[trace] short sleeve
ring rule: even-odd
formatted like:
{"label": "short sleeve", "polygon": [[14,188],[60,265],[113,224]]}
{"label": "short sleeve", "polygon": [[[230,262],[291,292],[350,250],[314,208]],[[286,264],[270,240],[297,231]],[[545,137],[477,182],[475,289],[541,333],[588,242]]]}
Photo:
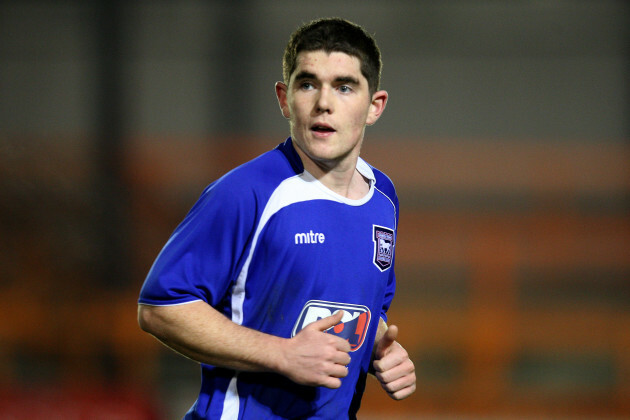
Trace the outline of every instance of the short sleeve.
{"label": "short sleeve", "polygon": [[245,185],[234,182],[229,178],[220,180],[206,188],[199,199],[182,222],[173,233],[161,251],[149,272],[141,290],[139,302],[143,304],[156,305],[170,305],[202,300],[216,307],[225,296],[236,279],[252,233],[256,215],[256,206],[255,193]]}

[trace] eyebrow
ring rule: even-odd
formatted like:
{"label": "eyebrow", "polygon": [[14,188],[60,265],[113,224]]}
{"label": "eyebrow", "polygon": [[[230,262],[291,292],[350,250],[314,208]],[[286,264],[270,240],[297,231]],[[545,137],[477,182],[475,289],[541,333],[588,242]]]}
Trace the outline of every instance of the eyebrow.
{"label": "eyebrow", "polygon": [[345,76],[341,77],[337,77],[335,80],[336,82],[348,84],[353,84],[358,85],[361,83],[356,78],[349,76]]}
{"label": "eyebrow", "polygon": [[[343,83],[359,85],[360,84],[359,80],[351,76],[338,76],[334,81],[338,83]],[[295,76],[295,81],[307,80],[310,79],[316,80],[319,78],[314,74],[306,71],[302,71]]]}
{"label": "eyebrow", "polygon": [[302,71],[295,76],[295,81],[297,81],[307,79],[316,79],[316,76],[312,73],[304,71]]}

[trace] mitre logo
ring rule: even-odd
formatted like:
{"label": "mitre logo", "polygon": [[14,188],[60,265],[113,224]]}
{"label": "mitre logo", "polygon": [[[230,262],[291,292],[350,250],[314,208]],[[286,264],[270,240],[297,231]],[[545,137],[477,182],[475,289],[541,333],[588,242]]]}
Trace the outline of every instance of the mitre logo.
{"label": "mitre logo", "polygon": [[390,267],[393,261],[394,243],[394,230],[381,226],[373,225],[374,258],[373,262],[380,271],[384,271]]}
{"label": "mitre logo", "polygon": [[323,301],[317,300],[311,300],[306,303],[296,323],[292,332],[292,337],[308,325],[323,318],[329,317],[340,310],[344,311],[341,322],[324,332],[346,339],[349,343],[353,352],[358,350],[362,345],[366,337],[371,317],[370,310],[366,306]]}
{"label": "mitre logo", "polygon": [[302,233],[295,233],[294,240],[296,245],[301,244],[323,244],[325,241],[325,235],[322,233],[316,233],[310,230],[310,232]]}

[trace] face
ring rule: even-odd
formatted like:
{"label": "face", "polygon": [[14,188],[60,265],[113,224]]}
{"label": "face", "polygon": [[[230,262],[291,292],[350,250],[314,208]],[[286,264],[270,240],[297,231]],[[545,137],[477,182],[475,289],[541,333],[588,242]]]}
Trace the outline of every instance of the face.
{"label": "face", "polygon": [[383,111],[387,100],[387,93],[383,90],[370,95],[367,80],[360,71],[360,62],[358,58],[339,52],[310,51],[300,53],[297,58],[297,65],[287,86],[280,82],[276,84],[276,92],[283,115],[289,119],[292,138],[307,168],[311,162],[323,169],[330,169],[348,166],[354,170],[364,135],[365,126],[375,123]]}

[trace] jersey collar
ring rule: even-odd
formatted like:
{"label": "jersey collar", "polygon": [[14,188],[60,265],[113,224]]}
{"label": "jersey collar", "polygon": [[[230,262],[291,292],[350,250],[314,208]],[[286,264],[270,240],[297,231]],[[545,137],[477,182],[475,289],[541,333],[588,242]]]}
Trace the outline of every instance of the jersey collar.
{"label": "jersey collar", "polygon": [[[296,174],[300,174],[304,172],[304,165],[293,144],[292,138],[288,137],[284,142],[279,144],[276,148],[282,152],[286,157]],[[373,186],[375,182],[375,176],[370,165],[360,157],[358,159],[356,168],[359,173],[370,181],[370,186]]]}

